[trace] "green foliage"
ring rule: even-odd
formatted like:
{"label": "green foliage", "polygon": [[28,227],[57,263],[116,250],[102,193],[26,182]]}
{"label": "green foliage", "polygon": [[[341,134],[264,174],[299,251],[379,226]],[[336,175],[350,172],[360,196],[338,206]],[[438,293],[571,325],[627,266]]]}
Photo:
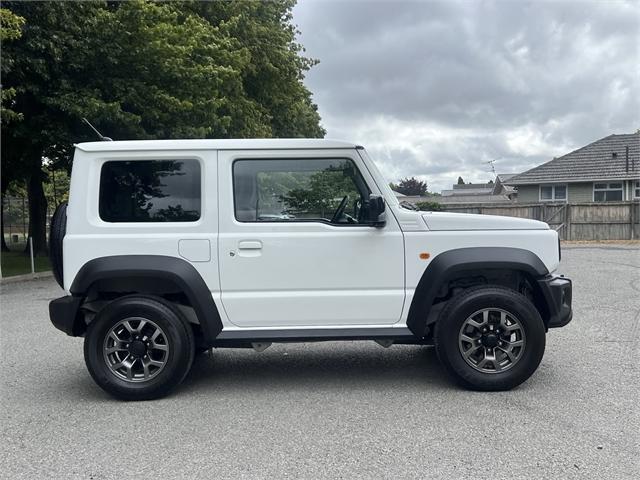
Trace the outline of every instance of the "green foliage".
{"label": "green foliage", "polygon": [[405,195],[412,196],[423,196],[427,194],[427,183],[419,180],[414,177],[401,179],[398,185],[390,184],[391,188],[396,191]]}
{"label": "green foliage", "polygon": [[[327,170],[316,172],[308,176],[306,185],[296,189],[290,190],[280,197],[286,206],[286,213],[292,214],[299,217],[330,218],[337,209],[345,196],[352,202],[361,197],[352,178],[347,174],[348,170],[343,169]],[[344,164],[345,168],[348,168],[348,164]]]}
{"label": "green foliage", "polygon": [[424,211],[439,211],[443,210],[443,209],[442,205],[437,202],[429,201],[420,201],[422,202],[417,202],[415,205],[419,210]]}
{"label": "green foliage", "polygon": [[465,183],[462,177],[460,176],[459,175],[457,182],[458,185],[464,185]]}
{"label": "green foliage", "polygon": [[[0,8],[0,41],[3,49],[6,41],[17,40],[21,36],[24,23],[24,18],[14,14],[9,10],[4,8]],[[0,120],[3,124],[22,119],[22,114],[15,112],[12,108],[16,92],[15,86],[6,88],[3,85],[0,95]],[[13,63],[11,58],[3,58],[0,64],[0,70],[3,78],[11,70]]]}
{"label": "green foliage", "polygon": [[301,47],[295,43],[295,30],[290,21],[293,2],[157,2],[132,1],[119,3],[87,2],[5,2],[8,7],[27,18],[23,39],[7,47],[6,56],[16,64],[4,81],[7,86],[17,88],[16,103],[19,111],[30,116],[23,129],[4,132],[16,137],[41,132],[44,154],[57,161],[67,161],[72,143],[94,138],[80,120],[86,116],[106,135],[117,139],[262,137],[279,136],[323,136],[318,114],[302,81],[303,74],[315,63],[301,55]]}
{"label": "green foliage", "polygon": [[232,1],[228,2],[155,2],[134,0],[126,2],[87,1],[83,2],[3,2],[2,17],[2,132],[3,144],[12,147],[2,149],[2,192],[13,179],[28,181],[32,216],[42,223],[45,198],[39,185],[47,179],[41,169],[43,157],[52,160],[52,169],[69,168],[74,143],[97,139],[80,119],[87,117],[102,133],[115,139],[290,137],[321,137],[325,134],[310,93],[302,82],[305,72],[317,62],[303,56],[303,49],[295,40],[296,31],[291,21],[292,0],[265,2]]}

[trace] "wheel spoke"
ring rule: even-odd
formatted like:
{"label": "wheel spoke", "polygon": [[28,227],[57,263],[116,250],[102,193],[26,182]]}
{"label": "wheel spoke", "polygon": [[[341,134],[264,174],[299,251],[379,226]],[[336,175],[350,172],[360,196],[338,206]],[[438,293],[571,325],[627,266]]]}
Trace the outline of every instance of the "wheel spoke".
{"label": "wheel spoke", "polygon": [[474,344],[476,340],[472,338],[465,334],[461,334],[463,335],[460,335],[460,340],[461,340],[468,343]]}
{"label": "wheel spoke", "polygon": [[142,362],[144,375],[145,380],[147,378],[149,378],[149,363],[148,359],[146,362],[143,358]]}
{"label": "wheel spoke", "polygon": [[143,329],[147,322],[145,319],[141,319],[139,322],[138,326],[136,330],[137,333],[141,333]]}
{"label": "wheel spoke", "polygon": [[161,344],[157,344],[153,342],[152,341],[151,348],[151,349],[165,351],[169,350],[168,349],[167,345]]}
{"label": "wheel spoke", "polygon": [[117,341],[116,344],[110,347],[105,350],[107,354],[108,355],[109,355],[118,351],[127,351],[127,349],[125,346],[125,342],[119,341]]}
{"label": "wheel spoke", "polygon": [[162,367],[164,364],[164,362],[160,361],[153,360],[150,356],[149,359],[148,364],[154,366],[158,367]]}
{"label": "wheel spoke", "polygon": [[497,347],[503,352],[504,352],[511,362],[514,362],[515,360],[515,356],[509,347],[508,349],[501,347]]}
{"label": "wheel spoke", "polygon": [[481,348],[482,348],[482,345],[478,344],[474,344],[476,345],[473,345],[468,349],[463,352],[463,355],[467,358],[468,358],[476,352]]}

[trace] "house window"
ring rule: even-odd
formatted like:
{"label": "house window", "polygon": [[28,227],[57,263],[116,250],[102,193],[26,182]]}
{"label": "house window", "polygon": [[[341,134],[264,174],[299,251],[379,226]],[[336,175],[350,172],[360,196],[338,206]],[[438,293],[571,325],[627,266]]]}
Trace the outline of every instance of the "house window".
{"label": "house window", "polygon": [[638,180],[634,182],[634,199],[640,199],[640,180]]}
{"label": "house window", "polygon": [[540,201],[567,201],[567,185],[564,184],[560,185],[540,185],[539,197]]}
{"label": "house window", "polygon": [[610,183],[594,183],[594,191],[593,198],[595,202],[618,201],[623,201],[623,182],[612,182]]}

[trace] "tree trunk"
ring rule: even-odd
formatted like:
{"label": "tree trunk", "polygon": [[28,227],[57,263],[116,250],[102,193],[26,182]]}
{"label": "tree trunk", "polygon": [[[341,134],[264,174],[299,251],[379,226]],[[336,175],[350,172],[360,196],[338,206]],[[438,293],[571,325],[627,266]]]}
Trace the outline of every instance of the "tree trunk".
{"label": "tree trunk", "polygon": [[1,251],[4,252],[8,252],[10,251],[6,243],[4,233],[4,193],[3,191],[0,203],[0,225],[1,247]]}
{"label": "tree trunk", "polygon": [[[43,184],[43,175],[41,164],[41,156],[38,154],[38,162],[34,161],[32,165],[32,171],[27,185],[29,209],[29,236],[33,241],[33,245],[34,255],[47,255],[46,232],[46,223],[47,201],[44,193]],[[29,250],[29,245],[27,245],[27,253]]]}

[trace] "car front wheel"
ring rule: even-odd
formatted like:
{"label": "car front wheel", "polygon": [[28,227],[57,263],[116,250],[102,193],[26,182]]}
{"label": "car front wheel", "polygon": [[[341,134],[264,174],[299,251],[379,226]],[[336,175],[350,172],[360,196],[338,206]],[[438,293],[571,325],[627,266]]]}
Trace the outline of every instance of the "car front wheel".
{"label": "car front wheel", "polygon": [[497,286],[484,286],[470,289],[454,297],[443,311],[436,325],[434,337],[437,354],[441,362],[449,373],[460,383],[467,388],[476,390],[495,391],[511,389],[528,379],[536,370],[543,356],[545,347],[545,326],[536,308],[526,297],[515,291]]}

